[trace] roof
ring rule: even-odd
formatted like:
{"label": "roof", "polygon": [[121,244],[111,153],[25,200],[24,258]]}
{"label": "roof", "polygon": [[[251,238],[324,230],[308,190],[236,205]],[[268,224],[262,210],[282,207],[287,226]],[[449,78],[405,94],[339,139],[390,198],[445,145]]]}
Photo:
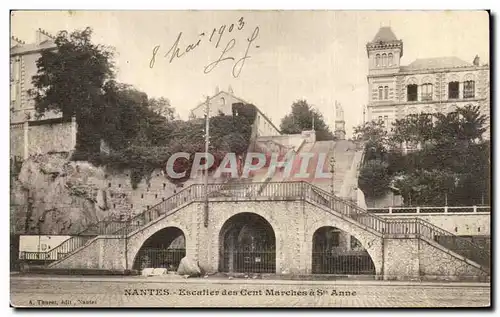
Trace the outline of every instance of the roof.
{"label": "roof", "polygon": [[46,41],[40,44],[32,43],[22,45],[18,45],[10,48],[10,55],[27,54],[47,49],[55,49],[56,47],[55,43],[52,41]]}
{"label": "roof", "polygon": [[390,27],[381,27],[377,33],[372,41],[372,43],[384,42],[388,42],[399,41]]}
{"label": "roof", "polygon": [[425,69],[436,69],[449,68],[466,67],[470,67],[474,65],[464,61],[457,57],[451,56],[453,57],[439,57],[433,58],[417,59],[409,65],[400,67],[402,71],[416,70]]}

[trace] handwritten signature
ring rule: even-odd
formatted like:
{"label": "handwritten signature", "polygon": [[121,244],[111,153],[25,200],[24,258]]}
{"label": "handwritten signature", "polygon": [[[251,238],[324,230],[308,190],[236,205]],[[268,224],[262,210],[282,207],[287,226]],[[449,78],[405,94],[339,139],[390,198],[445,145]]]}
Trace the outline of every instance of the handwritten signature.
{"label": "handwritten signature", "polygon": [[[204,32],[199,34],[197,41],[188,45],[181,49],[180,44],[183,33],[180,31],[174,43],[164,55],[163,57],[168,59],[169,64],[173,62],[175,59],[179,59],[198,48],[202,44],[206,34]],[[230,25],[221,25],[218,29],[214,27],[207,42],[215,43],[215,48],[217,49],[221,43],[222,38],[226,31],[229,34],[235,32],[242,31],[245,25],[244,17],[241,17],[237,22]],[[251,36],[247,38],[247,44],[245,54],[234,63],[232,70],[232,76],[236,78],[240,76],[242,70],[246,60],[250,58],[249,52],[251,47],[259,48],[260,46],[254,44],[254,41],[258,38],[259,32],[259,26],[255,27]],[[210,63],[204,67],[204,73],[207,74],[214,70],[222,61],[235,61],[235,56],[228,56],[228,52],[232,52],[237,43],[236,38],[232,38],[227,43],[217,60]],[[160,45],[156,45],[152,51],[152,56],[148,67],[153,68],[155,64],[158,53],[160,49]]]}

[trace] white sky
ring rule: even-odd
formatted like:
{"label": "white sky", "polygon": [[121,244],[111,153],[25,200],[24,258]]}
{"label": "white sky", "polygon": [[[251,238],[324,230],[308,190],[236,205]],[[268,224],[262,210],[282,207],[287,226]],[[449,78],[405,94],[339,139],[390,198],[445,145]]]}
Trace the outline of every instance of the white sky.
{"label": "white sky", "polygon": [[[16,11],[11,18],[12,34],[27,42],[34,42],[36,29],[41,28],[53,34],[62,29],[70,31],[91,26],[94,30],[94,42],[116,47],[116,63],[119,81],[133,85],[152,97],[168,97],[182,118],[187,118],[188,111],[214,92],[216,86],[226,90],[230,84],[236,95],[256,105],[278,125],[282,117],[289,112],[292,102],[302,98],[314,105],[323,113],[329,125],[333,127],[334,100],[338,100],[344,108],[347,132],[350,136],[353,126],[362,122],[362,106],[367,103],[367,67],[366,43],[372,40],[380,26],[391,26],[396,36],[404,41],[403,66],[418,58],[445,56],[456,56],[470,63],[477,53],[484,63],[489,59],[489,18],[486,12],[450,11],[423,12],[415,11],[249,11],[58,11]],[[179,33],[183,33],[179,45],[181,50],[198,40],[200,32],[206,33],[205,38],[197,48],[171,63],[163,56],[174,43]],[[248,38],[258,25],[259,33],[249,51],[251,57],[247,59],[239,77],[234,79],[231,72],[234,62],[244,56]],[[233,50],[226,55],[235,57],[235,61],[222,61],[210,74],[204,74],[204,67],[217,59],[232,38],[236,41]],[[213,28],[217,28],[227,25],[218,49],[208,40]],[[238,22],[242,16],[245,24],[242,30],[235,28],[228,34],[229,24]],[[154,67],[149,67],[153,47],[160,45]]]}

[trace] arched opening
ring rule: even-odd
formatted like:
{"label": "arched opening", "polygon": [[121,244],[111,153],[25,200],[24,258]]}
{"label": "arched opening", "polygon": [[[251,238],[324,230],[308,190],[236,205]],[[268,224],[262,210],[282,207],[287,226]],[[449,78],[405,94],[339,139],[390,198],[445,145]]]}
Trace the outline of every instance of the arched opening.
{"label": "arched opening", "polygon": [[267,220],[257,214],[251,213],[240,213],[228,219],[222,227],[219,236],[219,248],[220,250],[219,271],[223,272],[252,273],[275,273],[276,269],[276,242],[274,230]]}
{"label": "arched opening", "polygon": [[312,242],[313,246],[312,250],[312,274],[319,274],[364,275],[376,275],[374,263],[366,250],[356,238],[341,230],[335,227],[325,226],[316,230],[313,236]]}
{"label": "arched opening", "polygon": [[160,230],[146,240],[138,252],[134,260],[133,269],[140,270],[147,268],[165,268],[169,270],[176,270],[181,260],[186,254],[186,243],[185,236],[182,230],[176,227],[167,227]]}

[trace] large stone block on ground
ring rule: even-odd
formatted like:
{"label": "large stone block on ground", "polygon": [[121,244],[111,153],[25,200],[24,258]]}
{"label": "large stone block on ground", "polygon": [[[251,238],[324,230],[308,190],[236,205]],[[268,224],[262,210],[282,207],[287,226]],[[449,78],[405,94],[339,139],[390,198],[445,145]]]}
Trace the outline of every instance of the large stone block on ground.
{"label": "large stone block on ground", "polygon": [[185,257],[181,259],[177,272],[177,274],[182,275],[188,275],[189,277],[193,277],[200,276],[201,274],[201,270],[197,264],[193,259],[186,257]]}

